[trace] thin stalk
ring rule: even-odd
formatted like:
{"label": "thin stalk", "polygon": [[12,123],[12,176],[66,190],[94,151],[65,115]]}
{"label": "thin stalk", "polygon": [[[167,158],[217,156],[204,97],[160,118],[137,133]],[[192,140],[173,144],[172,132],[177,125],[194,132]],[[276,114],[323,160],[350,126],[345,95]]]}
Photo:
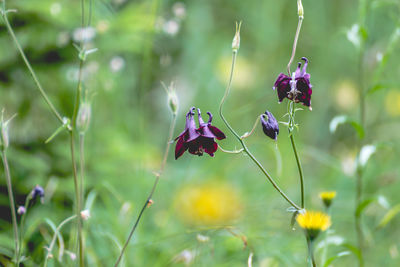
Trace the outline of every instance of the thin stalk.
{"label": "thin stalk", "polygon": [[[363,64],[364,52],[364,44],[361,44],[359,55],[358,73],[359,95],[360,102],[359,103],[359,123],[362,128],[366,127],[365,126],[365,101],[364,78],[364,68]],[[357,238],[357,242],[360,255],[359,267],[364,267],[364,244],[364,237],[362,227],[362,214],[355,213],[355,226]],[[355,206],[355,210],[357,210],[362,201],[363,179],[363,168],[358,166],[356,174],[356,189]],[[359,139],[358,144],[358,151],[360,152],[363,145],[363,140]]]}
{"label": "thin stalk", "polygon": [[73,130],[71,131],[70,132],[70,147],[72,166],[73,170],[74,186],[76,202],[76,206],[77,226],[77,232],[78,248],[79,266],[84,266],[83,244],[82,231],[82,221],[80,216],[81,208],[81,203],[79,185],[77,170],[75,154],[74,130]]}
{"label": "thin stalk", "polygon": [[236,62],[237,54],[237,50],[233,50],[232,57],[232,61],[229,81],[223,97],[220,104],[219,109],[219,114],[221,118],[227,127],[238,140],[242,146],[244,151],[259,168],[266,177],[267,179],[283,198],[292,206],[299,211],[301,208],[297,205],[283,192],[270,175],[262,165],[250,151],[246,145],[243,139],[236,132],[231,126],[225,118],[223,114],[223,106],[230,91],[233,79],[234,70]]}
{"label": "thin stalk", "polygon": [[2,150],[2,158],[4,169],[7,186],[9,199],[12,218],[13,232],[14,236],[15,250],[15,259],[17,263],[17,267],[19,263],[19,246],[20,248],[19,240],[19,236],[17,223],[15,205],[13,193],[12,188],[11,176],[7,157],[5,150]]}
{"label": "thin stalk", "polygon": [[52,251],[55,244],[56,239],[61,230],[61,228],[69,222],[78,217],[76,215],[72,215],[74,216],[69,217],[60,223],[53,235],[53,237],[49,246],[47,250],[48,250],[47,254],[45,258],[44,267],[47,267],[48,261],[48,260],[50,257]]}
{"label": "thin stalk", "polygon": [[27,197],[25,201],[24,208],[25,206],[25,212],[22,214],[20,222],[19,231],[19,242],[20,246],[19,251],[19,258],[21,258],[23,251],[23,242],[24,228],[26,215],[28,211],[30,202],[32,198],[32,194],[30,193]]}
{"label": "thin stalk", "polygon": [[302,24],[303,18],[304,20],[303,16],[299,16],[298,24],[297,27],[295,36],[293,45],[292,50],[291,56],[287,66],[287,71],[289,76],[291,76],[291,73],[290,68],[295,56],[298,40]]}
{"label": "thin stalk", "polygon": [[248,137],[252,135],[256,128],[259,122],[260,118],[260,116],[257,116],[257,118],[250,132],[245,133],[241,138],[243,139]]}
{"label": "thin stalk", "polygon": [[79,143],[80,161],[80,167],[79,165],[80,171],[80,198],[82,201],[82,205],[83,207],[84,193],[84,170],[85,166],[84,155],[85,134],[84,133],[80,133],[79,136]]}
{"label": "thin stalk", "polygon": [[295,123],[294,119],[295,117],[295,110],[293,105],[294,105],[293,101],[289,101],[289,128],[288,126],[289,135],[292,147],[295,157],[298,169],[300,181],[301,199],[301,208],[305,209],[305,197],[304,178],[303,171],[299,155],[298,154],[294,138],[293,129],[294,131]]}
{"label": "thin stalk", "polygon": [[29,71],[40,93],[49,107],[52,112],[56,117],[62,124],[64,123],[62,117],[53,104],[47,95],[40,82],[35,72],[32,67],[23,50],[10,24],[7,15],[7,11],[5,7],[5,0],[3,0],[3,8],[1,12],[4,21],[7,29],[18,51]]}
{"label": "thin stalk", "polygon": [[[321,265],[323,266],[325,263],[327,258],[328,250],[328,242],[329,232],[329,228],[324,234],[324,245],[321,258]],[[326,209],[326,213],[330,216],[330,209],[328,206]]]}
{"label": "thin stalk", "polygon": [[172,140],[176,122],[176,115],[174,112],[170,126],[168,140],[164,154],[160,169],[158,173],[156,174],[156,178],[149,195],[148,196],[137,218],[121,251],[114,266],[115,267],[117,267],[122,259],[124,253],[137,227],[141,219],[143,214],[146,209],[151,203],[151,199],[155,191],[165,167],[169,151],[171,143],[170,140]]}
{"label": "thin stalk", "polygon": [[312,267],[316,267],[317,266],[315,261],[313,247],[313,241],[312,241],[307,237],[308,252],[309,261]]}

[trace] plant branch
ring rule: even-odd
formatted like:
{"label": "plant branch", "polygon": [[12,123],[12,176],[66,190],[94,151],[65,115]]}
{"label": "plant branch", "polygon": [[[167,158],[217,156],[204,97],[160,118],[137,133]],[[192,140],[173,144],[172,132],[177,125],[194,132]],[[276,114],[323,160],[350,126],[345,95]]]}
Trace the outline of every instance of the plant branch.
{"label": "plant branch", "polygon": [[141,219],[143,214],[146,209],[151,203],[151,199],[155,191],[158,184],[160,178],[164,170],[166,163],[171,143],[169,140],[172,140],[176,122],[176,116],[175,112],[172,116],[172,120],[170,126],[168,140],[164,154],[160,169],[158,173],[156,173],[156,178],[153,185],[149,195],[148,196],[135,222],[124,245],[114,266],[117,267],[119,264],[130,241]]}
{"label": "plant branch", "polygon": [[250,158],[259,168],[266,177],[267,179],[283,198],[292,206],[298,210],[302,209],[297,205],[283,192],[270,175],[262,165],[250,151],[247,147],[243,139],[236,132],[231,126],[225,118],[223,114],[223,106],[230,91],[233,79],[234,70],[237,56],[237,50],[234,49],[232,55],[232,61],[229,81],[223,97],[220,104],[219,109],[219,113],[221,118],[227,127],[238,140],[242,146],[244,151]]}
{"label": "plant branch", "polygon": [[35,72],[25,54],[10,24],[8,19],[7,14],[8,13],[5,7],[5,0],[3,0],[3,6],[1,12],[1,14],[5,23],[7,29],[18,51],[29,71],[40,93],[49,107],[52,112],[56,117],[62,124],[64,123],[63,118],[57,110],[47,95],[40,82]]}
{"label": "plant branch", "polygon": [[19,254],[20,256],[19,249],[20,249],[19,236],[17,223],[15,205],[12,187],[11,177],[7,156],[5,151],[3,148],[2,153],[2,158],[4,169],[7,186],[11,212],[12,218],[13,232],[14,236],[15,250],[15,259],[18,267],[19,261]]}

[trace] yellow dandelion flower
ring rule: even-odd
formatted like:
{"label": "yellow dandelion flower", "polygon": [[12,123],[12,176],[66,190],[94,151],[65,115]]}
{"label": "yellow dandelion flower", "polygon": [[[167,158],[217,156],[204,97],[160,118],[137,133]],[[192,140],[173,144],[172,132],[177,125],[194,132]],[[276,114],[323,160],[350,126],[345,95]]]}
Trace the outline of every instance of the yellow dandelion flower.
{"label": "yellow dandelion flower", "polygon": [[296,219],[297,222],[301,228],[303,228],[310,239],[311,240],[315,239],[319,233],[319,232],[327,230],[330,226],[331,225],[331,221],[330,216],[322,212],[310,211],[306,211],[306,212],[298,215]]}
{"label": "yellow dandelion flower", "polygon": [[332,201],[336,196],[336,191],[328,191],[324,192],[321,192],[319,195],[323,202],[326,207],[329,208],[332,202]]}
{"label": "yellow dandelion flower", "polygon": [[237,218],[240,213],[241,209],[239,198],[236,192],[233,188],[226,184],[208,183],[209,184],[197,185],[189,185],[182,188],[178,194],[176,205],[176,209],[179,215],[183,220],[185,222],[191,225],[224,225],[228,224],[233,220]]}

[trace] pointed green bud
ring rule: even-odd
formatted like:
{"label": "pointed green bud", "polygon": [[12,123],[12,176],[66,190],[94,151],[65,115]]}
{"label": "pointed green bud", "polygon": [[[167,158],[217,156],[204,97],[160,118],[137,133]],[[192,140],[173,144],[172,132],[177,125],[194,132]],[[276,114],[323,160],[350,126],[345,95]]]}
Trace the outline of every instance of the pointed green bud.
{"label": "pointed green bud", "polygon": [[232,42],[232,49],[235,53],[236,52],[239,50],[240,46],[240,33],[241,23],[243,22],[239,22],[239,25],[236,21],[236,30],[235,35]]}

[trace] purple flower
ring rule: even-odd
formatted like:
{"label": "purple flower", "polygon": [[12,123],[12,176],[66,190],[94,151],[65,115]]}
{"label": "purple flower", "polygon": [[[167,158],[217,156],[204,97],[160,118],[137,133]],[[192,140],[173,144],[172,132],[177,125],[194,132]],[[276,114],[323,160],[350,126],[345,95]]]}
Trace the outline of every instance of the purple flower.
{"label": "purple flower", "polygon": [[194,107],[189,110],[186,116],[186,125],[184,131],[174,140],[178,140],[175,149],[175,159],[177,159],[184,154],[185,151],[187,150],[192,154],[200,156],[205,152],[211,156],[214,156],[215,151],[218,149],[218,145],[213,139],[221,140],[225,138],[225,134],[216,127],[211,125],[212,118],[212,114],[209,112],[206,113],[209,115],[209,120],[206,124],[202,119],[200,109],[198,109],[199,124],[199,128],[197,128],[194,119],[194,112],[195,108]]}
{"label": "purple flower", "polygon": [[[264,132],[266,135],[272,139],[277,140],[277,139],[279,132],[279,126],[277,121],[273,115],[272,113],[267,110],[266,112],[265,110],[265,114],[260,115],[261,124]],[[265,120],[265,116],[267,116],[267,120]]]}
{"label": "purple flower", "polygon": [[41,186],[37,185],[36,185],[31,192],[31,196],[34,201],[38,196],[43,204],[44,198],[44,190]]}
{"label": "purple flower", "polygon": [[181,156],[182,156],[185,151],[189,149],[190,153],[194,154],[195,150],[196,152],[197,138],[201,135],[197,133],[196,129],[196,125],[194,119],[194,113],[195,107],[192,107],[189,111],[186,116],[186,123],[184,131],[174,140],[178,140],[175,149],[175,159],[177,159]]}
{"label": "purple flower", "polygon": [[301,62],[298,63],[298,67],[293,75],[295,77],[291,78],[283,73],[280,73],[274,85],[273,90],[277,89],[278,96],[279,102],[282,102],[285,97],[297,103],[300,102],[311,109],[311,102],[312,86],[310,83],[310,74],[306,73],[306,69],[308,64],[308,59],[304,57],[301,59],[305,62],[303,67],[301,70]]}
{"label": "purple flower", "polygon": [[207,112],[208,116],[209,114],[209,119],[207,123],[204,122],[201,113],[200,109],[197,109],[198,111],[199,129],[198,127],[197,132],[201,135],[198,139],[199,147],[199,156],[203,155],[203,151],[213,157],[215,152],[218,148],[218,144],[214,141],[214,139],[221,140],[226,138],[225,134],[220,130],[216,127],[211,125],[211,122],[213,117],[211,113]]}

